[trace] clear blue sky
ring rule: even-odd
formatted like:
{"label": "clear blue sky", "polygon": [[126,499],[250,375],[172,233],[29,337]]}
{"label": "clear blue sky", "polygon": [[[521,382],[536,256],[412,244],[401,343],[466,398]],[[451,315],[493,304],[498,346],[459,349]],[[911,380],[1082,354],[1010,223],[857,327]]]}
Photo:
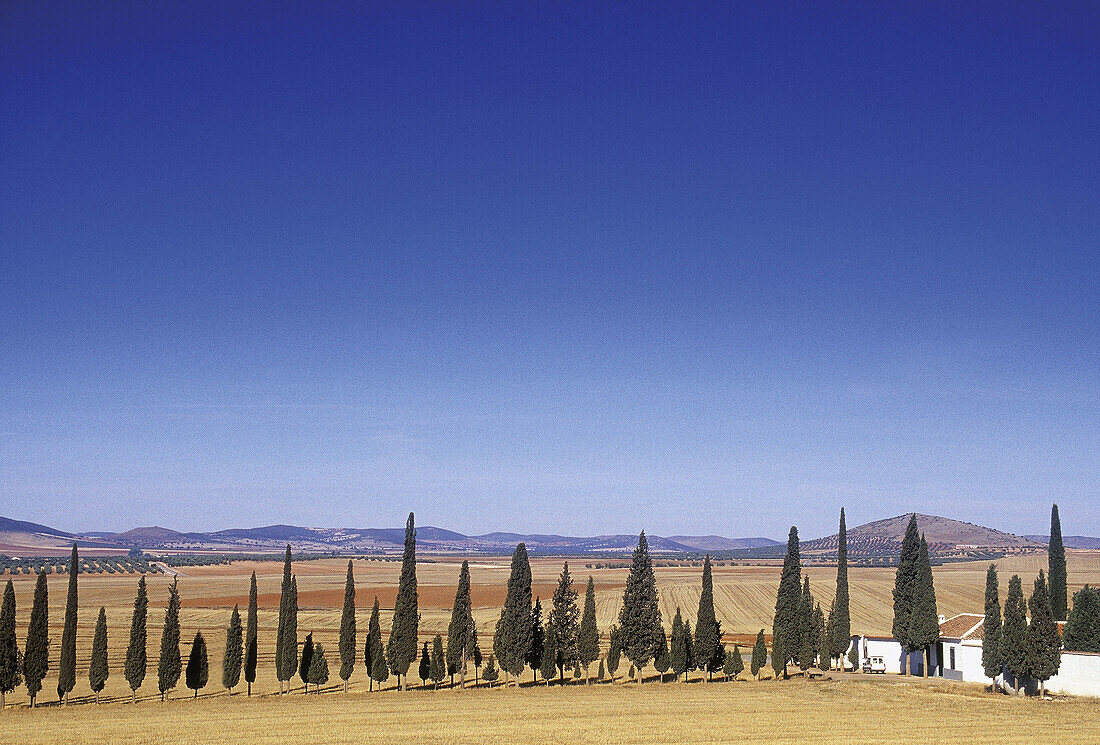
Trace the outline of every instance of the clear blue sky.
{"label": "clear blue sky", "polygon": [[397,526],[411,508],[422,522],[467,531],[712,533],[782,537],[793,522],[809,537],[831,533],[842,504],[851,524],[918,510],[1027,533],[1047,530],[1050,502],[1060,502],[1065,533],[1100,533],[1100,4],[1082,3],[442,3],[4,3],[0,19],[0,514],[79,531],[156,523],[183,530],[266,524]]}

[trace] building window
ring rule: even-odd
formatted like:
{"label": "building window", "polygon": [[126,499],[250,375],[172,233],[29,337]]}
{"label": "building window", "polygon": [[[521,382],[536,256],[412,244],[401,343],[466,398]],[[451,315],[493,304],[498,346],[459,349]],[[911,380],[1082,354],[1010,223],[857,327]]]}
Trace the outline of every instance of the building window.
{"label": "building window", "polygon": [[955,656],[955,647],[950,647],[950,669],[956,669]]}

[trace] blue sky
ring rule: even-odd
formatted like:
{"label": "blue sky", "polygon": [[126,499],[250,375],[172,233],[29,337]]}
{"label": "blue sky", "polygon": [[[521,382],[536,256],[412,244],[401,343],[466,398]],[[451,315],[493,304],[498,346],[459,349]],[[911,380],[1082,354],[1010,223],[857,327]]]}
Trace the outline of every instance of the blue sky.
{"label": "blue sky", "polygon": [[1045,532],[1051,501],[1059,501],[1066,534],[1100,532],[1100,11],[1094,3],[739,4],[392,3],[332,5],[192,2],[133,4],[9,3],[0,14],[0,349],[0,514],[74,530],[123,529],[152,522],[183,530],[266,524],[393,526],[412,508],[421,522],[466,531],[713,533],[781,537],[793,522],[809,537],[831,533],[842,505],[851,524],[918,510],[1022,532]]}

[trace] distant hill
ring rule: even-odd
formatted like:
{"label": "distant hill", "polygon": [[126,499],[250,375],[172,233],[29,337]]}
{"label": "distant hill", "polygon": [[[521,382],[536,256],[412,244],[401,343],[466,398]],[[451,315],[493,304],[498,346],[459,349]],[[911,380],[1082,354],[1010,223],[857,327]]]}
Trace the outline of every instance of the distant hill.
{"label": "distant hill", "polygon": [[761,537],[739,538],[728,538],[716,535],[698,536],[682,536],[678,535],[668,537],[672,541],[699,551],[724,551],[757,548],[785,545],[781,542],[768,538]]}
{"label": "distant hill", "polygon": [[63,538],[73,538],[72,534],[61,531],[39,524],[0,517],[0,532],[11,533],[27,533],[45,535]]}
{"label": "distant hill", "polygon": [[[1024,537],[990,528],[948,518],[917,513],[916,517],[919,530],[924,534],[933,552],[942,553],[965,549],[1029,549],[1041,547],[1039,543]],[[848,550],[852,555],[895,552],[899,548],[912,513],[867,523],[847,530]],[[834,535],[801,543],[802,551],[836,551],[838,535]]]}
{"label": "distant hill", "polygon": [[[1093,537],[1072,535],[1070,536],[1063,536],[1063,544],[1066,548],[1081,549],[1100,549],[1100,537]],[[1049,544],[1049,535],[1025,535],[1024,538],[1040,543],[1045,546]]]}

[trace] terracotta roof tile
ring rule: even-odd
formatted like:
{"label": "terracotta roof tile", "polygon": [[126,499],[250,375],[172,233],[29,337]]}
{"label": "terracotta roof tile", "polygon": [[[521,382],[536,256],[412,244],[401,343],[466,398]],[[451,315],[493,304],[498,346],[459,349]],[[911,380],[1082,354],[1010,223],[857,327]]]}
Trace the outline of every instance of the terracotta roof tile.
{"label": "terracotta roof tile", "polygon": [[940,624],[940,638],[975,640],[981,640],[983,636],[984,615],[970,613],[963,613],[946,620]]}

